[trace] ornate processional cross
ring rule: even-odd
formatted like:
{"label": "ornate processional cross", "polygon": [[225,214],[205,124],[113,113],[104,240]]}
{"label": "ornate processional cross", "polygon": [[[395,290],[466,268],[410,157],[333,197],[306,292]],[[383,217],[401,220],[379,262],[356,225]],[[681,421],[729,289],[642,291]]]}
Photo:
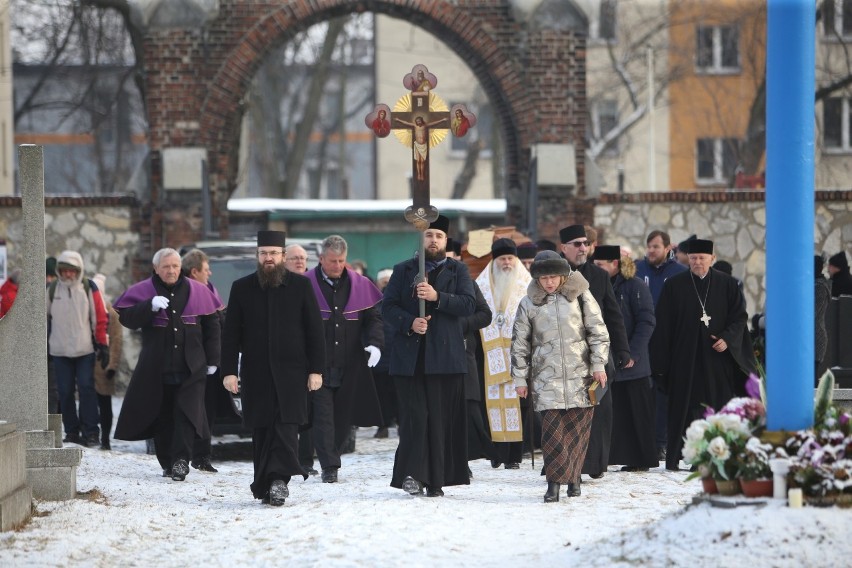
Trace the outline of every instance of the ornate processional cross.
{"label": "ornate processional cross", "polygon": [[392,111],[386,104],[378,104],[365,119],[365,123],[380,138],[386,137],[392,132],[404,144],[412,148],[412,190],[413,204],[405,210],[405,219],[419,230],[424,232],[438,216],[438,210],[430,204],[429,161],[430,148],[441,142],[446,136],[448,128],[457,137],[463,137],[476,123],[476,117],[463,104],[456,104],[449,111],[445,103],[432,91],[437,85],[437,77],[428,71],[425,65],[417,64],[403,79],[403,85],[412,92],[400,98]]}

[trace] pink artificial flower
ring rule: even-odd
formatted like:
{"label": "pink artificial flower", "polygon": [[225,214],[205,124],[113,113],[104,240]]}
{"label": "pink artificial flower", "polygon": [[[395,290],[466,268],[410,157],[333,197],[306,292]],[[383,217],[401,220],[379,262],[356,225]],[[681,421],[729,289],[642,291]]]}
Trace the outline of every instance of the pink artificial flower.
{"label": "pink artificial flower", "polygon": [[758,376],[754,373],[750,373],[748,378],[745,384],[745,389],[748,396],[755,399],[760,399],[760,380]]}

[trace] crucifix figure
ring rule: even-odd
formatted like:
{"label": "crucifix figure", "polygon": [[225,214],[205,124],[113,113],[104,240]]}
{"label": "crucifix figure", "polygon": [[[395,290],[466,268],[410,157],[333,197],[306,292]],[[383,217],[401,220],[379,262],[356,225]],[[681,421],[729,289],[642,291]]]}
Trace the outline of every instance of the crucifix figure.
{"label": "crucifix figure", "polygon": [[456,137],[463,137],[476,123],[476,117],[462,104],[453,105],[452,110],[433,92],[437,84],[437,77],[428,71],[425,65],[417,64],[403,79],[403,85],[412,92],[399,99],[392,112],[387,105],[378,104],[365,120],[366,125],[379,137],[387,137],[387,131],[381,127],[383,120],[389,120],[391,129],[400,141],[412,149],[412,189],[413,205],[405,210],[405,219],[422,232],[438,215],[438,211],[430,203],[429,162],[430,148],[441,142],[451,130]]}
{"label": "crucifix figure", "polygon": [[[450,129],[456,137],[463,137],[476,123],[476,117],[462,104],[453,105],[452,110],[433,92],[437,84],[437,77],[428,71],[425,65],[417,64],[403,79],[403,85],[412,92],[400,98],[392,112],[385,104],[378,104],[371,113],[366,116],[365,123],[380,139],[388,135],[387,129],[383,127],[386,120],[390,120],[390,128],[401,142],[412,148],[412,206],[407,207],[404,214],[407,221],[420,231],[425,231],[438,217],[438,210],[430,204],[429,163],[429,151],[431,147],[441,142]],[[425,256],[422,237],[419,258],[419,280],[425,280]],[[421,298],[420,303],[420,316],[425,317],[425,303]]]}

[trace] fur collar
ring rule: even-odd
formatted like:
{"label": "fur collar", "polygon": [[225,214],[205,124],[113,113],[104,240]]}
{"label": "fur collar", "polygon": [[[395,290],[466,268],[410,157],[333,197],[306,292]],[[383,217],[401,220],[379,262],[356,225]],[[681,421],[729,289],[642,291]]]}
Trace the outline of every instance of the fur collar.
{"label": "fur collar", "polygon": [[[572,301],[589,288],[588,282],[581,273],[575,270],[566,279],[562,286],[557,289],[554,293],[560,294]],[[527,294],[535,305],[541,305],[545,303],[547,295],[541,286],[539,285],[537,280],[532,280],[528,286]]]}

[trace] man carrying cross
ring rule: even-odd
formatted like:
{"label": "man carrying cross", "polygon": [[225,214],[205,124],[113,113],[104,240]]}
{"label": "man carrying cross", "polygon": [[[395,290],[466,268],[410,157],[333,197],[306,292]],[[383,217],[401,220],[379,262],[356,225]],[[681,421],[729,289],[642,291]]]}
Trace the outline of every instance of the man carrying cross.
{"label": "man carrying cross", "polygon": [[[413,495],[421,495],[425,486],[427,497],[441,497],[445,486],[468,484],[466,409],[464,393],[464,380],[468,367],[460,319],[475,313],[475,296],[472,281],[465,263],[446,258],[446,245],[449,220],[441,214],[423,234],[427,280],[418,280],[418,258],[412,258],[397,264],[385,289],[382,310],[386,332],[393,331],[387,342],[390,346],[389,373],[393,378],[398,398],[399,444],[396,454],[391,485]],[[425,300],[425,317],[419,314],[419,300]]]}
{"label": "man carrying cross", "polygon": [[733,397],[745,394],[744,385],[749,373],[754,371],[754,358],[750,337],[746,330],[747,318],[744,299],[734,278],[710,267],[715,259],[712,241],[697,239],[689,242],[689,270],[671,277],[665,282],[656,307],[656,326],[650,342],[650,357],[652,372],[657,378],[657,383],[668,393],[668,408],[666,469],[678,471],[685,430],[692,421],[703,416],[706,405],[718,410]]}

